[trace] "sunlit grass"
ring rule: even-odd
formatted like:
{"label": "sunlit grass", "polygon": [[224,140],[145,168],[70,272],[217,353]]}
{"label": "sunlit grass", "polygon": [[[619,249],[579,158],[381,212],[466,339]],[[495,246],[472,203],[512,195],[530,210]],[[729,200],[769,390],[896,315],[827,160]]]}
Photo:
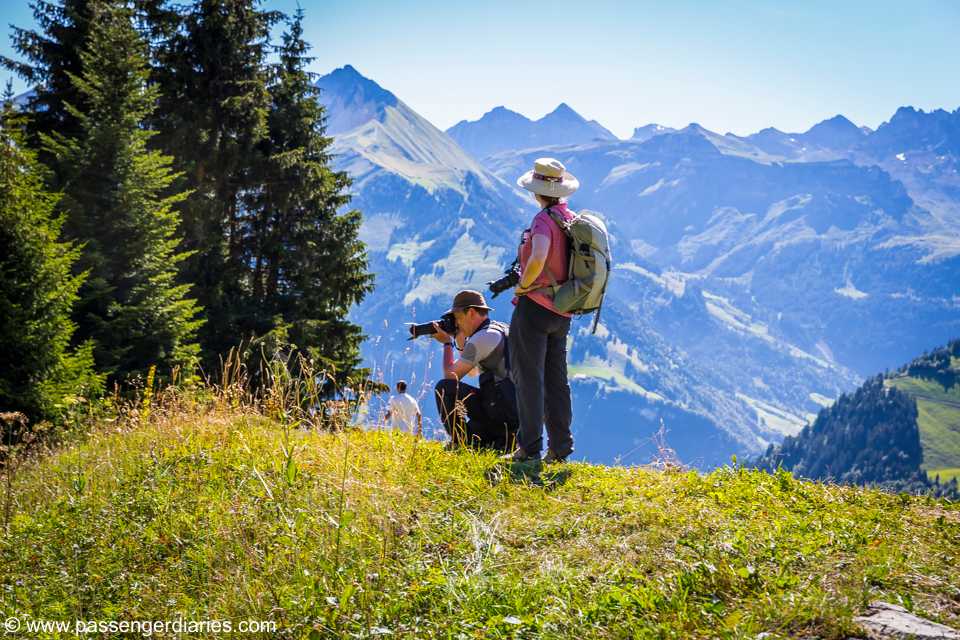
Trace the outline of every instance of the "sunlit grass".
{"label": "sunlit grass", "polygon": [[[960,386],[955,385],[948,390],[944,390],[943,386],[934,380],[906,377],[898,377],[887,383],[914,396],[917,404],[918,414],[917,420],[924,457],[923,468],[927,470],[929,476],[932,469],[950,468],[960,466]],[[941,481],[949,481],[941,472]]]}
{"label": "sunlit grass", "polygon": [[953,467],[951,468],[931,468],[927,469],[928,477],[932,480],[935,478],[939,477],[941,483],[949,482],[952,478],[956,477],[960,478],[960,467]]}
{"label": "sunlit grass", "polygon": [[340,637],[535,638],[752,638],[764,630],[780,637],[844,638],[857,633],[852,618],[876,598],[901,603],[935,620],[960,627],[960,508],[947,502],[799,481],[784,472],[774,475],[728,467],[710,473],[570,464],[569,476],[545,487],[508,479],[492,483],[486,477],[496,462],[494,454],[443,451],[441,444],[398,433],[350,430],[322,433],[294,429],[236,405],[184,402],[151,412],[149,421],[129,418],[103,424],[85,439],[23,466],[12,484],[13,516],[0,542],[0,614],[50,619],[270,619],[279,622],[277,637]]}

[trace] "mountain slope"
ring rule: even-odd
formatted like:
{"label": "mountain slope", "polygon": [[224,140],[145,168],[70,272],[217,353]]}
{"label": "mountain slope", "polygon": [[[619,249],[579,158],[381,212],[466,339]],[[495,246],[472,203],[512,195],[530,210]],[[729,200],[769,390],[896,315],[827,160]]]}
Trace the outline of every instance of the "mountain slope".
{"label": "mountain slope", "polygon": [[941,109],[926,112],[909,107],[900,107],[893,116],[874,131],[864,127],[858,128],[844,117],[839,115],[818,124],[805,133],[789,134],[770,128],[744,138],[726,135],[754,146],[777,161],[804,162],[846,159],[860,166],[878,166],[904,185],[910,197],[925,214],[918,222],[922,227],[922,233],[905,234],[891,241],[901,245],[915,247],[926,252],[926,261],[937,261],[960,255],[960,242],[957,231],[960,227],[960,109],[951,112]]}
{"label": "mountain slope", "polygon": [[[368,336],[363,348],[364,360],[389,382],[406,378],[424,410],[428,432],[440,429],[434,405],[433,385],[439,374],[439,347],[431,340],[406,341],[405,321],[423,322],[440,316],[457,290],[468,287],[485,290],[485,282],[498,277],[513,258],[519,233],[536,210],[511,187],[513,176],[502,180],[478,166],[451,141],[396,98],[349,68],[321,79],[322,98],[331,110],[349,108],[374,119],[358,123],[358,117],[341,114],[337,118],[354,126],[335,135],[336,163],[355,177],[353,205],[366,213],[361,235],[368,246],[377,289],[352,314]],[[670,444],[685,461],[706,468],[725,462],[732,453],[757,451],[802,427],[804,414],[816,408],[807,391],[786,393],[805,408],[798,412],[760,387],[736,396],[738,389],[697,354],[690,356],[670,346],[648,313],[636,314],[634,300],[611,296],[598,335],[590,335],[583,319],[575,321],[569,345],[574,398],[576,457],[597,461],[645,462],[658,452],[653,436],[664,422]],[[614,280],[613,289],[627,286],[651,300],[663,298],[657,268],[647,263],[654,278],[633,272]],[[802,375],[820,394],[833,395],[842,389],[833,380],[814,373]],[[513,307],[505,296],[492,301],[494,319],[508,321]],[[730,330],[712,319],[708,306],[700,303],[696,316],[722,335]],[[628,245],[616,248],[615,259],[640,265],[642,258]],[[390,144],[367,132],[389,134]],[[374,402],[369,419],[375,420],[380,407]],[[625,414],[632,418],[623,424],[616,421]]]}
{"label": "mountain slope", "polygon": [[[355,176],[354,205],[366,213],[362,237],[368,244],[378,289],[353,314],[368,334],[364,358],[390,382],[402,376],[411,382],[433,428],[437,428],[431,388],[439,373],[439,353],[432,341],[406,342],[403,322],[438,318],[454,292],[464,287],[483,289],[512,259],[519,233],[534,211],[529,198],[510,185],[541,154],[557,155],[581,180],[583,187],[572,199],[573,207],[600,210],[611,228],[615,269],[599,332],[590,336],[585,321],[575,321],[568,350],[574,393],[577,455],[595,461],[643,462],[656,454],[655,434],[663,421],[669,443],[686,461],[705,468],[725,462],[731,453],[754,454],[798,431],[828,402],[859,384],[863,376],[906,359],[957,332],[960,321],[953,295],[960,261],[930,259],[923,248],[902,238],[922,234],[929,212],[916,206],[900,184],[882,169],[846,161],[786,163],[745,142],[692,125],[678,132],[663,132],[645,141],[606,141],[501,152],[485,159],[486,169],[397,98],[348,68],[320,81],[329,109],[354,109],[371,120],[342,114],[337,117],[355,127],[336,134],[337,163]],[[493,301],[496,319],[509,320],[510,301],[502,298]]]}
{"label": "mountain slope", "polygon": [[870,133],[859,127],[840,114],[818,123],[804,133],[786,133],[773,128],[767,128],[743,138],[728,134],[728,136],[748,142],[769,154],[783,159],[809,161],[828,160],[846,157],[849,150],[864,142]]}
{"label": "mountain slope", "polygon": [[446,131],[463,149],[477,158],[482,158],[504,150],[553,145],[574,144],[596,140],[616,140],[616,136],[595,121],[588,121],[565,103],[561,103],[556,109],[538,120],[533,121],[522,115],[500,106],[486,113],[477,121],[461,121]]}
{"label": "mountain slope", "polygon": [[[196,402],[159,394],[162,410],[109,418],[82,441],[24,465],[10,483],[10,516],[0,536],[0,611],[9,626],[14,616],[23,626],[18,637],[66,637],[70,632],[25,633],[29,621],[117,620],[144,621],[218,622],[241,634],[284,639],[388,636],[407,639],[464,637],[595,638],[644,637],[688,638],[729,637],[865,637],[854,618],[873,600],[905,603],[918,614],[958,628],[956,548],[960,541],[960,507],[944,502],[799,481],[784,472],[773,475],[728,466],[708,474],[572,464],[542,472],[544,487],[496,473],[493,454],[454,453],[404,434],[347,429],[333,434],[292,429],[229,398],[206,393]],[[259,634],[244,633],[240,623],[260,622]],[[195,413],[175,410],[176,406],[199,407]]]}
{"label": "mountain slope", "polygon": [[874,376],[852,394],[844,394],[833,404],[820,412],[815,422],[777,446],[772,446],[758,461],[758,466],[771,470],[781,466],[802,477],[854,484],[874,484],[900,490],[913,490],[927,487],[958,497],[956,480],[946,486],[940,486],[937,481],[947,482],[955,478],[951,471],[960,465],[960,339],[917,359],[894,373]]}
{"label": "mountain slope", "polygon": [[321,91],[320,99],[328,113],[328,134],[334,135],[335,141],[331,152],[337,156],[338,165],[348,170],[358,183],[356,187],[362,192],[366,180],[374,179],[384,168],[431,193],[442,187],[467,195],[466,180],[477,179],[484,187],[491,188],[493,184],[485,170],[450,139],[395,96],[348,65],[318,79],[316,84]]}
{"label": "mountain slope", "polygon": [[[863,376],[896,365],[960,332],[960,316],[955,285],[960,279],[960,258],[945,251],[932,255],[928,244],[950,231],[936,222],[932,212],[916,205],[905,186],[882,168],[846,161],[792,163],[759,161],[734,149],[721,149],[693,124],[681,132],[663,134],[643,142],[598,143],[550,149],[581,180],[581,189],[572,199],[573,206],[601,211],[617,225],[624,242],[660,272],[678,272],[681,280],[698,282],[704,291],[722,297],[752,320],[744,326],[817,357]],[[497,175],[510,176],[544,152],[543,148],[500,153],[486,162]],[[685,337],[663,333],[673,344]],[[716,317],[731,318],[717,309]]]}
{"label": "mountain slope", "polygon": [[914,360],[885,378],[885,384],[907,394],[915,400],[918,412],[917,422],[923,450],[923,467],[931,479],[938,477],[944,482],[960,475],[960,340],[956,340]]}
{"label": "mountain slope", "polygon": [[657,135],[664,133],[671,133],[677,130],[656,124],[649,124],[644,126],[635,128],[630,139],[639,142],[643,142]]}

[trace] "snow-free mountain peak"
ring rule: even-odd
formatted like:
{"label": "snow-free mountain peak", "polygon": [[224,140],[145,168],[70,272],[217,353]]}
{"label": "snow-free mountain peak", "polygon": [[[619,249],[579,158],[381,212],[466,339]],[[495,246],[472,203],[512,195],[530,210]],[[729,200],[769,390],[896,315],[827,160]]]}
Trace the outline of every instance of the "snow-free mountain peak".
{"label": "snow-free mountain peak", "polygon": [[321,90],[320,100],[327,106],[327,133],[333,135],[347,131],[369,120],[381,117],[386,107],[397,106],[398,100],[396,96],[360,73],[352,65],[346,65],[320,78],[315,85]]}
{"label": "snow-free mountain peak", "polygon": [[856,125],[840,113],[830,118],[823,120],[812,127],[806,132],[809,133],[818,128],[851,129],[859,129]]}
{"label": "snow-free mountain peak", "polygon": [[696,125],[691,125],[680,130],[668,132],[653,136],[643,142],[642,148],[652,153],[691,157],[713,156],[720,153],[713,140],[721,137]]}
{"label": "snow-free mountain peak", "polygon": [[696,135],[700,135],[706,137],[718,136],[720,135],[703,127],[703,126],[696,122],[692,122],[678,132],[682,133]]}
{"label": "snow-free mountain peak", "polygon": [[[616,136],[604,127],[594,120],[587,120],[565,102],[561,102],[555,109],[536,122],[546,133],[544,134],[557,140],[551,144],[555,145],[566,144],[575,144],[595,140],[617,140]],[[572,140],[568,142],[561,139],[567,128],[576,128],[578,135],[588,136],[587,139]],[[547,145],[551,143],[548,138]]]}
{"label": "snow-free mountain peak", "polygon": [[865,135],[861,129],[847,118],[839,114],[813,126],[802,136],[805,143],[809,146],[817,146],[830,149],[848,148],[862,141]]}
{"label": "snow-free mountain peak", "polygon": [[929,155],[928,166],[924,170],[928,176],[937,175],[950,182],[960,161],[960,109],[953,112],[938,109],[926,112],[907,105],[899,108],[889,120],[880,125],[876,131],[866,138],[863,149],[874,157],[884,159],[894,158],[903,163],[905,158]]}
{"label": "snow-free mountain peak", "polygon": [[505,107],[499,105],[475,121],[463,120],[447,130],[448,134],[476,158],[484,158],[500,151],[522,148],[545,147],[586,143],[596,140],[616,140],[616,136],[594,120],[587,120],[566,103],[562,101],[554,110],[535,121]]}
{"label": "snow-free mountain peak", "polygon": [[555,109],[543,117],[541,120],[546,120],[552,118],[570,118],[579,121],[587,122],[584,118],[567,104],[565,102],[561,102]]}
{"label": "snow-free mountain peak", "polygon": [[916,110],[913,106],[900,106],[891,118],[890,123],[900,120],[912,118],[924,112],[921,110]]}
{"label": "snow-free mountain peak", "polygon": [[514,118],[528,120],[525,116],[509,109],[502,105],[500,105],[495,107],[484,115],[483,117],[501,118]]}
{"label": "snow-free mountain peak", "polygon": [[462,120],[452,127],[446,132],[450,135],[454,135],[454,132],[459,131],[465,127],[481,122],[485,123],[491,126],[509,126],[512,124],[530,124],[531,122],[527,117],[517,112],[511,110],[502,105],[495,107],[482,115],[478,121],[472,122],[466,120]]}
{"label": "snow-free mountain peak", "polygon": [[759,136],[787,135],[790,135],[774,127],[767,127],[752,135]]}
{"label": "snow-free mountain peak", "polygon": [[450,138],[389,91],[363,75],[349,64],[317,79],[316,85],[320,90],[319,98],[327,113],[327,133],[335,136],[334,154],[339,154],[341,162],[356,179],[363,180],[383,169],[400,176],[431,191],[443,186],[459,192],[464,190],[463,181],[469,173],[484,183],[490,182],[487,173]]}

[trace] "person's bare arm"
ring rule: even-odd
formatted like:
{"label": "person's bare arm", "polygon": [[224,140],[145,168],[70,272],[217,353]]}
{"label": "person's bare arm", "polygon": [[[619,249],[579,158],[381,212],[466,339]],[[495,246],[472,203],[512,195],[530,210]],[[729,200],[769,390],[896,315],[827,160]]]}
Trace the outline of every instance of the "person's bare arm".
{"label": "person's bare arm", "polygon": [[551,244],[549,236],[541,234],[532,235],[531,244],[531,254],[527,262],[515,292],[518,295],[525,293],[531,288],[544,269]]}
{"label": "person's bare arm", "polygon": [[[443,359],[443,365],[444,377],[448,379],[460,380],[470,372],[475,366],[474,364],[460,359],[454,360],[451,336],[445,332],[434,322],[435,333],[434,338],[444,344]],[[458,346],[462,347],[464,340],[458,332],[456,337]]]}
{"label": "person's bare arm", "polygon": [[451,379],[459,380],[468,375],[476,367],[473,363],[459,359],[453,360],[452,348],[444,348],[444,372],[446,378]]}

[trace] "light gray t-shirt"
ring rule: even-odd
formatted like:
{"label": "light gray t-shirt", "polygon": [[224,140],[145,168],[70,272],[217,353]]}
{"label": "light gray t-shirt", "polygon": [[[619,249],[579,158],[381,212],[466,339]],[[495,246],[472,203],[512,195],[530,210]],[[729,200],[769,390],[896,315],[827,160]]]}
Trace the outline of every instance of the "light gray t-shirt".
{"label": "light gray t-shirt", "polygon": [[[460,359],[480,367],[482,373],[488,370],[484,365],[490,366],[496,380],[501,380],[507,376],[506,361],[502,356],[505,345],[505,336],[499,331],[488,325],[476,332],[466,340]],[[487,359],[498,354],[499,358],[494,357],[492,362]]]}

